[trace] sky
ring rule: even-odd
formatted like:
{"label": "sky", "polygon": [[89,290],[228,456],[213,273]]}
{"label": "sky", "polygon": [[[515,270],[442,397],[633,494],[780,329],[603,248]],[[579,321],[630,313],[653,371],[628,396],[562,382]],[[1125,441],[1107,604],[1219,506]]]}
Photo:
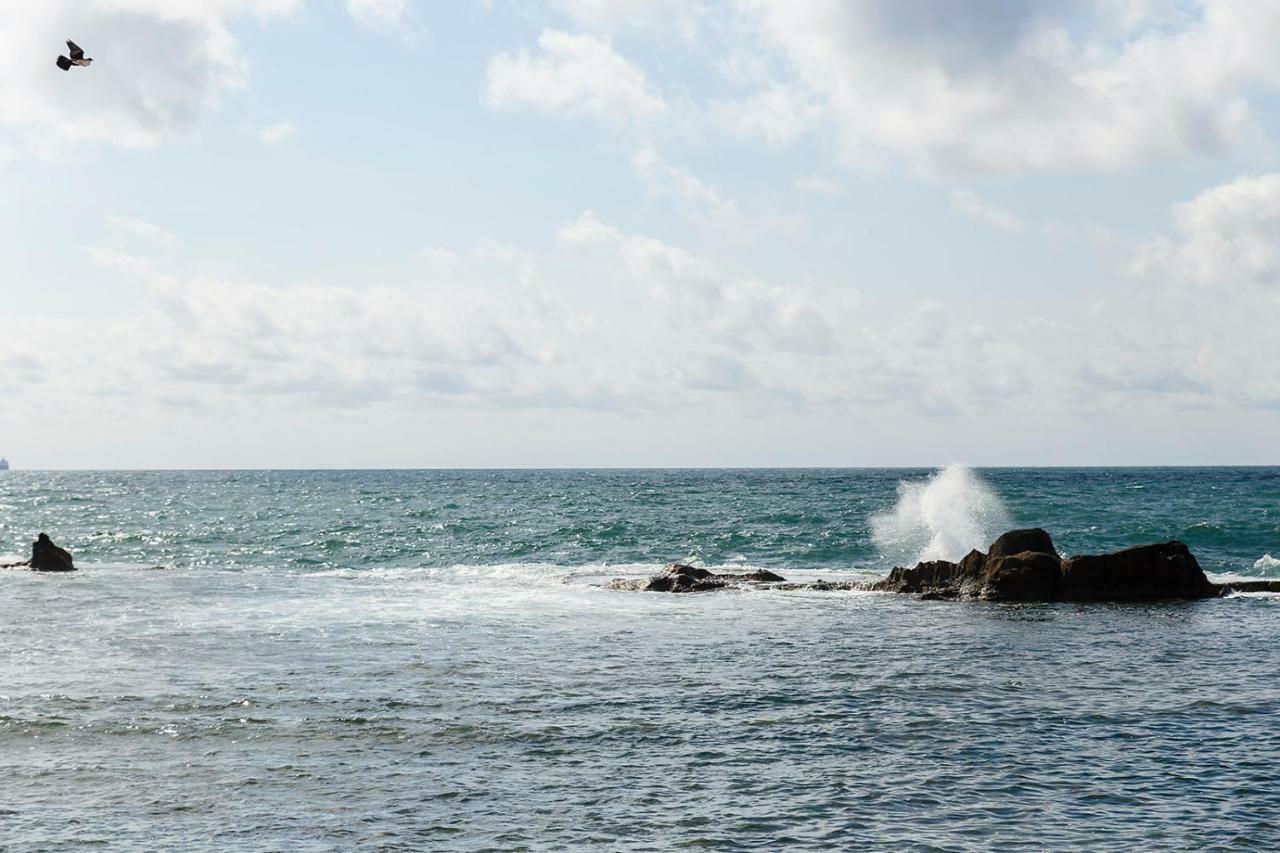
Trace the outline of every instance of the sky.
{"label": "sky", "polygon": [[[1275,464],[1280,454],[1280,0],[724,0],[0,0],[0,455],[25,468],[503,467]],[[53,63],[70,37],[96,62],[64,73]]]}

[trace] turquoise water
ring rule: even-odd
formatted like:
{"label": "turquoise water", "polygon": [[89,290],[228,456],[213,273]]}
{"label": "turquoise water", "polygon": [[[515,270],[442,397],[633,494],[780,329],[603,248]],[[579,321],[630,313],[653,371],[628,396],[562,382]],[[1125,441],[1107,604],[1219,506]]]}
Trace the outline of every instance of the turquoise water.
{"label": "turquoise water", "polygon": [[1280,468],[1244,469],[1106,469],[897,471],[263,472],[82,473],[8,472],[0,476],[0,552],[19,556],[42,529],[72,551],[84,571],[64,577],[5,571],[0,606],[0,848],[173,850],[780,849],[1275,849],[1280,846],[1280,598],[1265,595],[1145,606],[1025,606],[923,602],[875,594],[732,592],[693,596],[644,595],[599,589],[600,579],[645,574],[674,558],[718,566],[766,566],[790,578],[872,575],[921,555],[983,545],[1006,525],[1044,525],[1068,554],[1179,537],[1211,572],[1280,577]]}

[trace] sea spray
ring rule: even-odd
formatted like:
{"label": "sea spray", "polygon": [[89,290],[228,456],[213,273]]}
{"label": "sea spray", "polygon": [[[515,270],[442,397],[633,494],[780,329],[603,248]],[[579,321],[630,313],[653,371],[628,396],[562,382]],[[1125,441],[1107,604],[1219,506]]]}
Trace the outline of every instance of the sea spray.
{"label": "sea spray", "polygon": [[1007,511],[1001,499],[990,486],[969,468],[951,464],[924,480],[898,483],[898,500],[893,509],[873,515],[870,521],[873,539],[880,555],[885,561],[903,565],[926,560],[958,560],[972,549],[985,549],[998,535],[1011,527]]}
{"label": "sea spray", "polygon": [[1275,558],[1270,553],[1266,553],[1255,562],[1253,567],[1256,572],[1264,574],[1273,573],[1280,569],[1280,559]]}

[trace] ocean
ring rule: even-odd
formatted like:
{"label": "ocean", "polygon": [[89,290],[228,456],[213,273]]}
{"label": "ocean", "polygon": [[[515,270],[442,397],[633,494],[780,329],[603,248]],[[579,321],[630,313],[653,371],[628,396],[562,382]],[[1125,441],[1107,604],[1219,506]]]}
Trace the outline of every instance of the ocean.
{"label": "ocean", "polygon": [[1280,597],[1268,595],[1137,605],[1024,605],[934,602],[867,592],[733,591],[681,596],[603,590],[606,579],[649,575],[673,559],[735,570],[764,567],[791,579],[873,577],[920,558],[957,557],[1013,526],[1044,526],[1064,553],[1094,552],[1175,538],[1187,543],[1210,574],[1280,578],[1280,468],[762,470],[3,472],[0,480],[0,561],[23,558],[38,531],[74,552],[79,573],[0,572],[0,850],[290,850],[1280,850]]}

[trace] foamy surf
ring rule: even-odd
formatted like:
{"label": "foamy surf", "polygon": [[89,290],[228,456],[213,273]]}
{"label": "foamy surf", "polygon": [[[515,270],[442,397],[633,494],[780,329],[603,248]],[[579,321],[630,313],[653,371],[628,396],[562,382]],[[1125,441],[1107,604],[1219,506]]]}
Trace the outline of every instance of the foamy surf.
{"label": "foamy surf", "polygon": [[870,520],[873,540],[883,561],[906,564],[928,560],[958,560],[972,549],[985,549],[998,535],[1012,526],[1004,503],[990,485],[969,468],[959,465],[949,465],[922,481],[908,481],[898,484],[898,499],[893,509],[873,515]]}
{"label": "foamy surf", "polygon": [[[650,563],[587,564],[575,566],[547,563],[503,563],[499,564],[462,564],[444,567],[409,567],[347,568],[290,572],[291,576],[303,582],[335,579],[369,584],[390,583],[400,584],[413,583],[454,587],[519,589],[553,588],[567,585],[600,585],[616,578],[645,579],[662,572],[666,564]],[[702,566],[716,573],[737,574],[767,570],[783,574],[788,581],[811,582],[824,579],[828,580],[869,579],[880,576],[879,571],[800,569],[739,563]],[[263,569],[261,575],[273,573]]]}

